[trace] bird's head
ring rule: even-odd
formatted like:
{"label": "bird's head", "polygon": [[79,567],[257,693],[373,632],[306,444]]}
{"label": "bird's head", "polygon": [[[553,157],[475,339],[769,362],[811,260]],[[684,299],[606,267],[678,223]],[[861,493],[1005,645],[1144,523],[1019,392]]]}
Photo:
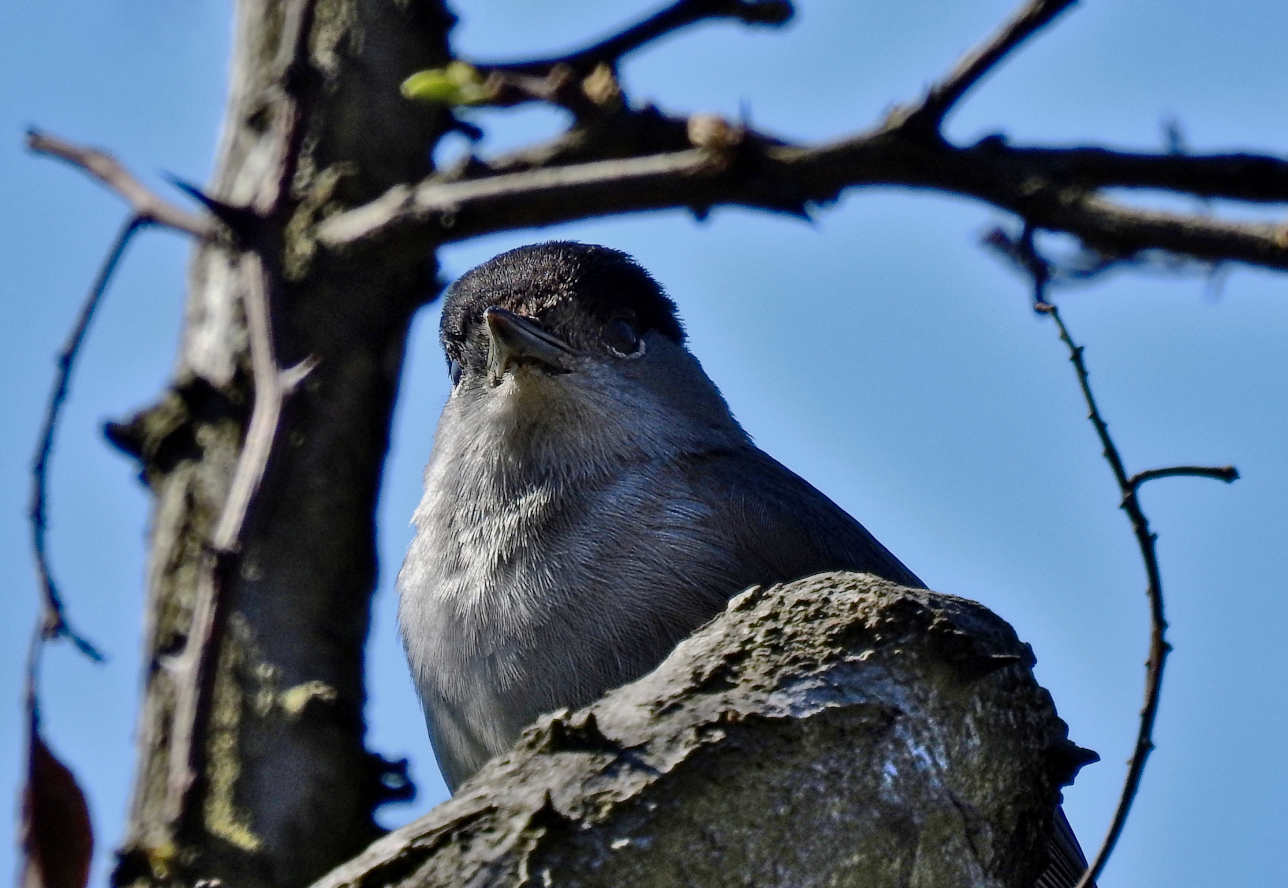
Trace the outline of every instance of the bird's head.
{"label": "bird's head", "polygon": [[613,459],[656,456],[670,448],[702,448],[718,437],[724,444],[745,438],[717,390],[685,347],[685,335],[673,303],[648,273],[624,253],[603,247],[565,241],[523,247],[500,255],[467,273],[450,288],[444,306],[440,332],[453,388],[444,414],[479,436],[500,437],[526,450],[564,447],[574,439],[583,457]]}

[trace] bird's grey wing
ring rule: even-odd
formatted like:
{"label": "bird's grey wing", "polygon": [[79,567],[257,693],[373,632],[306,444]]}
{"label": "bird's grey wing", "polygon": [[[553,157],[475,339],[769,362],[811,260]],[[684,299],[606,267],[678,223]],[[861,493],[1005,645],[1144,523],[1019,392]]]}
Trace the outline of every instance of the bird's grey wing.
{"label": "bird's grey wing", "polygon": [[[711,519],[733,554],[733,562],[743,568],[742,584],[786,581],[826,570],[866,571],[907,586],[924,587],[923,583],[875,538],[863,526],[814,487],[756,448],[741,451],[716,451],[688,458],[682,467],[698,499],[718,505]],[[1049,864],[1034,888],[1074,888],[1088,865],[1062,809],[1057,809],[1048,843]]]}
{"label": "bird's grey wing", "polygon": [[786,581],[829,570],[848,570],[873,573],[897,583],[920,588],[925,585],[872,535],[861,524],[814,487],[759,449],[749,446],[745,448],[711,451],[686,457],[679,467],[696,498],[712,506],[710,532],[721,539],[736,563],[745,566],[745,585]]}

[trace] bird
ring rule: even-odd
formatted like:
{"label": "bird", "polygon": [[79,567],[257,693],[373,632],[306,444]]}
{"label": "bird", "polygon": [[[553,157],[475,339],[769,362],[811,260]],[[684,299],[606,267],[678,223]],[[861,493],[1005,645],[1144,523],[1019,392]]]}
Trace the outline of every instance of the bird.
{"label": "bird", "polygon": [[[510,748],[524,727],[549,710],[580,707],[654,669],[680,641],[725,608],[729,598],[752,586],[790,581],[828,570],[867,572],[904,586],[926,588],[919,578],[841,507],[755,445],[688,347],[676,306],[649,273],[625,253],[607,247],[571,242],[547,242],[507,251],[459,277],[445,295],[439,331],[452,388],[442,412],[425,472],[423,497],[413,517],[416,532],[398,578],[400,630],[440,770],[452,792],[490,758]],[[1047,886],[1073,885],[1086,864],[1071,830],[1058,810]]]}

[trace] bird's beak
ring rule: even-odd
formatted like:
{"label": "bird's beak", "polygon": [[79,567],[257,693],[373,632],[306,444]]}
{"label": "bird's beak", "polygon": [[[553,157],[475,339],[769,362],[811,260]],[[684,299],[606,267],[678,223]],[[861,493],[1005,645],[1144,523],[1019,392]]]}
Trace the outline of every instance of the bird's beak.
{"label": "bird's beak", "polygon": [[536,322],[500,307],[493,306],[484,311],[490,341],[488,363],[489,382],[498,385],[509,367],[525,363],[536,363],[549,372],[566,373],[571,369],[570,360],[576,354],[571,347],[539,326]]}

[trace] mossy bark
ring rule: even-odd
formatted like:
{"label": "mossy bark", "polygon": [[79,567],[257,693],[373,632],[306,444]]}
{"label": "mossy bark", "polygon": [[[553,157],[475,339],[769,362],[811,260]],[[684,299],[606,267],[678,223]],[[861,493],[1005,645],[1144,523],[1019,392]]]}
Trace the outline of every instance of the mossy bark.
{"label": "mossy bark", "polygon": [[422,248],[351,256],[318,253],[307,239],[312,220],[374,198],[393,185],[428,175],[432,146],[450,122],[446,114],[405,102],[397,86],[411,71],[444,64],[452,18],[440,0],[318,0],[313,6],[305,61],[290,71],[283,69],[286,4],[283,0],[239,0],[229,105],[210,196],[233,206],[251,206],[287,150],[275,109],[288,85],[306,126],[285,212],[270,217],[261,240],[276,244],[273,317],[278,355],[284,367],[311,357],[317,366],[287,404],[264,481],[250,508],[234,572],[224,580],[221,631],[211,653],[218,663],[199,738],[200,789],[175,813],[171,785],[175,707],[185,675],[169,667],[189,644],[198,580],[241,448],[254,393],[242,296],[246,285],[234,245],[208,245],[197,250],[191,269],[185,329],[172,385],[155,406],[108,430],[110,438],[139,457],[154,496],[145,642],[145,694],[139,722],[139,761],[126,838],[113,882],[119,885],[187,885],[209,878],[237,888],[287,888],[306,884],[357,852],[379,834],[371,813],[382,797],[383,761],[365,750],[363,652],[376,573],[374,511],[409,321],[415,309],[437,293],[435,266]]}

